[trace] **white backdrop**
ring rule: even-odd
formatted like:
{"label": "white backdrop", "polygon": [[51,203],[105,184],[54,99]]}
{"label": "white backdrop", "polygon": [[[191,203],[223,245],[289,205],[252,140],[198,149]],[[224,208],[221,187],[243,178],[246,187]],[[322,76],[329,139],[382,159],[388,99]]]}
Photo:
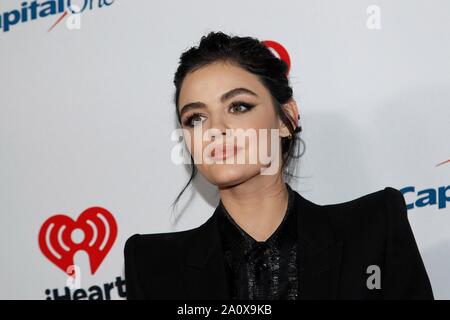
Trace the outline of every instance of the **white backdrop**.
{"label": "white backdrop", "polygon": [[[174,91],[173,76],[181,53],[198,42],[209,30],[279,42],[288,51],[291,61],[290,77],[301,114],[306,151],[299,164],[301,178],[290,185],[304,196],[319,205],[344,202],[388,186],[404,190],[407,203],[411,205],[408,214],[437,298],[450,299],[450,269],[449,162],[450,110],[450,1],[317,1],[139,1],[114,0],[72,1],[85,10],[80,14],[63,14],[71,1],[27,1],[0,0],[0,201],[1,205],[0,228],[0,299],[43,299],[58,296],[116,299],[123,296],[123,248],[126,238],[135,233],[150,233],[183,230],[200,225],[211,215],[218,201],[216,189],[200,177],[183,197],[176,218],[171,216],[170,205],[190,175],[185,167],[171,163],[170,155],[175,143],[169,138],[176,124],[172,95]],[[80,289],[72,288],[64,269],[47,258],[53,252],[48,244],[55,245],[69,235],[78,244],[85,236],[93,241],[91,252],[77,251],[73,262],[81,268]],[[55,234],[65,218],[50,218],[59,214],[76,220],[82,212],[93,207],[101,207],[106,216],[94,216],[99,209],[87,210],[88,224],[71,226],[66,223],[66,230]],[[96,236],[80,230],[89,226],[97,230]],[[430,196],[431,202],[421,201],[423,189]],[[38,244],[41,230],[44,247]]]}

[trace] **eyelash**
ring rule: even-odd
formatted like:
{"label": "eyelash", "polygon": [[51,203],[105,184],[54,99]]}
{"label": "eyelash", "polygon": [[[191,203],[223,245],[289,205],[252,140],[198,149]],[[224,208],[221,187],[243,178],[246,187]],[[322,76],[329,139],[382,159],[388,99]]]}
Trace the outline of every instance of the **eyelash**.
{"label": "eyelash", "polygon": [[[236,101],[232,103],[231,102],[230,108],[228,109],[230,109],[241,106],[241,105],[245,107],[247,109],[243,111],[237,111],[232,113],[245,113],[251,110],[255,105],[246,102],[240,101]],[[186,120],[183,123],[183,125],[190,127],[194,127],[193,123],[192,125],[191,122],[192,120],[199,116],[203,116],[202,115],[201,113],[193,113],[192,115],[188,116]]]}

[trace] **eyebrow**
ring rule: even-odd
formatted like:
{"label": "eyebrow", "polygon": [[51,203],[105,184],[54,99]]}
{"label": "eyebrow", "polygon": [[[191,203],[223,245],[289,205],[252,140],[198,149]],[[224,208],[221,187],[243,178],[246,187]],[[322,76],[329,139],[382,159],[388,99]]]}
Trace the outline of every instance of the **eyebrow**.
{"label": "eyebrow", "polygon": [[[221,96],[220,100],[222,103],[238,95],[243,94],[248,94],[257,97],[259,96],[254,92],[249,89],[241,87],[230,90]],[[193,102],[187,104],[182,107],[180,112],[180,116],[181,118],[184,114],[190,110],[197,109],[205,109],[206,105],[202,102]]]}

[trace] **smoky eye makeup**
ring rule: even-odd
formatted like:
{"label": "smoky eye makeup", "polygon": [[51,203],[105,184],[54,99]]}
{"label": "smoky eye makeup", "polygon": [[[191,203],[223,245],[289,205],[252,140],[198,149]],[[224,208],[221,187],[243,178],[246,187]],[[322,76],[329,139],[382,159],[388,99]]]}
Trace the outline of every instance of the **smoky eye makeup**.
{"label": "smoky eye makeup", "polygon": [[232,102],[229,108],[229,110],[234,110],[232,109],[238,107],[243,106],[246,108],[245,109],[240,111],[235,111],[231,113],[245,113],[249,111],[255,107],[255,104],[251,103],[248,103],[244,101],[234,101],[236,102]]}
{"label": "smoky eye makeup", "polygon": [[192,120],[197,119],[205,115],[201,114],[202,113],[193,113],[193,114],[186,116],[186,119],[182,121],[183,125],[189,127],[194,127]]}
{"label": "smoky eye makeup", "polygon": [[[228,107],[228,112],[234,115],[246,113],[253,109],[256,105],[256,104],[243,101],[239,100],[232,102]],[[198,119],[203,117],[207,117],[203,114],[198,112],[194,112],[194,113],[187,115],[186,115],[184,120],[182,120],[182,124],[187,127],[193,127],[195,126],[193,122],[197,122],[192,120],[195,120],[199,121]],[[240,107],[244,107],[240,109],[239,110]]]}

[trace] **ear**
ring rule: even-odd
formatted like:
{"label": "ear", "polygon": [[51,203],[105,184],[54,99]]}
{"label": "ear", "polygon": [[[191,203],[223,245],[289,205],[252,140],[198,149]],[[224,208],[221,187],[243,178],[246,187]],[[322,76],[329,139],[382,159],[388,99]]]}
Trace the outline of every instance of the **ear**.
{"label": "ear", "polygon": [[[298,124],[298,110],[296,102],[292,97],[288,102],[282,105],[282,108],[287,112],[290,119],[294,128],[296,128]],[[286,126],[280,118],[279,120],[279,124],[280,136],[282,137],[286,137],[290,135],[291,134]]]}

